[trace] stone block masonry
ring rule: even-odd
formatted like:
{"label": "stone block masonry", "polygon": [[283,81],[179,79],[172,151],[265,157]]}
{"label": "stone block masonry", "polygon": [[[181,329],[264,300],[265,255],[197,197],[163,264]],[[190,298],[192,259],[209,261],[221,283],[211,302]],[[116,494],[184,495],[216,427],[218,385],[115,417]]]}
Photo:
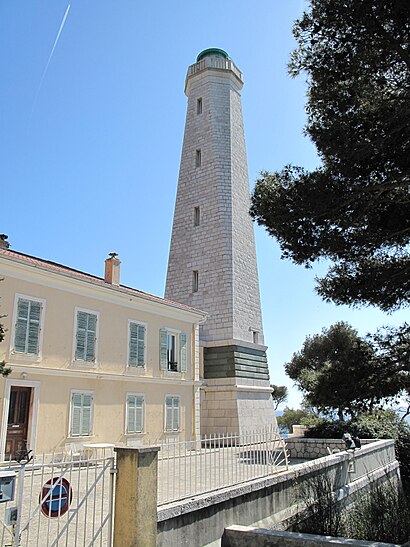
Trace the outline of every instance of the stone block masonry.
{"label": "stone block masonry", "polygon": [[[185,89],[188,100],[186,121],[170,250],[165,297],[204,310],[209,314],[207,320],[200,328],[200,342],[204,349],[204,383],[201,400],[201,432],[218,433],[225,431],[238,432],[251,425],[258,428],[275,422],[264,341],[253,225],[249,214],[250,198],[246,152],[241,105],[242,75],[231,59],[222,50],[206,50],[188,70]],[[214,399],[207,407],[207,398],[214,390],[216,379],[233,378],[236,415],[232,417],[232,409],[211,409]],[[253,420],[248,419],[248,413],[253,413]],[[255,398],[255,381],[258,393]]]}

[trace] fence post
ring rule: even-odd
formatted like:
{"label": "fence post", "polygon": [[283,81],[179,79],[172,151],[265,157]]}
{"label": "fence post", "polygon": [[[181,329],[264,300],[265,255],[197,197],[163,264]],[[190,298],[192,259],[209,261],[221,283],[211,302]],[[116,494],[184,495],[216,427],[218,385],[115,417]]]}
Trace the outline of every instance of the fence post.
{"label": "fence post", "polygon": [[155,547],[157,535],[157,496],[158,474],[158,457],[159,447],[152,446],[150,447],[115,447],[114,449],[117,454],[117,469],[114,520],[114,547]]}

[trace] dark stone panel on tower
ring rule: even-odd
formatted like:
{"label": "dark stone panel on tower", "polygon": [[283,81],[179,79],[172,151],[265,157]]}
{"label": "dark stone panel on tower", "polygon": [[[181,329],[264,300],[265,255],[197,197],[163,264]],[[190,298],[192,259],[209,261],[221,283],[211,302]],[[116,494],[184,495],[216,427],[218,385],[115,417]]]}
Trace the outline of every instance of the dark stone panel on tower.
{"label": "dark stone panel on tower", "polygon": [[262,380],[269,380],[269,375],[267,359],[265,351],[236,345],[229,346],[209,347],[204,348],[204,379],[219,378],[238,377]]}

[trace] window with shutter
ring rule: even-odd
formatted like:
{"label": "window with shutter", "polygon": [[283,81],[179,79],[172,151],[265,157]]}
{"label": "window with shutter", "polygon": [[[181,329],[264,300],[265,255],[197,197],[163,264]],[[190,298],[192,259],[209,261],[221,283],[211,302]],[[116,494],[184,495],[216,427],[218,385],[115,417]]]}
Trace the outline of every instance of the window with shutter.
{"label": "window with shutter", "polygon": [[133,322],[129,322],[129,352],[128,365],[131,367],[145,367],[146,331],[146,326],[143,324]]}
{"label": "window with shutter", "polygon": [[95,314],[82,311],[77,311],[76,345],[75,358],[76,360],[88,362],[94,362],[96,357],[97,322],[97,315]]}
{"label": "window with shutter", "polygon": [[187,337],[186,333],[164,328],[165,329],[160,329],[160,366],[161,370],[165,370],[171,372],[187,372]]}
{"label": "window with shutter", "polygon": [[23,298],[19,298],[17,302],[17,306],[14,341],[14,351],[24,353],[31,355],[39,355],[40,347],[41,318],[42,312],[42,303],[39,301],[31,300]]}
{"label": "window with shutter", "polygon": [[127,397],[127,433],[139,433],[143,432],[143,409],[144,399],[142,395],[129,394]]}
{"label": "window with shutter", "polygon": [[165,403],[165,431],[180,431],[180,400],[179,396],[167,396]]}
{"label": "window with shutter", "polygon": [[92,393],[78,392],[73,392],[71,402],[71,427],[70,436],[75,437],[90,436],[92,431],[92,425],[93,395]]}

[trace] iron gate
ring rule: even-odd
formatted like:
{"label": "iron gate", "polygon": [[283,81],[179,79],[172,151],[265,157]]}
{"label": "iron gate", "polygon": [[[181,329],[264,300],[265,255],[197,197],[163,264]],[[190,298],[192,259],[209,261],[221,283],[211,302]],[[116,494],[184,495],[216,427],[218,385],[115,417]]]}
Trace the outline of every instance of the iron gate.
{"label": "iron gate", "polygon": [[112,547],[113,497],[114,458],[111,451],[108,456],[104,450],[100,458],[97,453],[90,458],[87,453],[76,454],[77,458],[70,454],[57,461],[55,456],[42,456],[22,465],[12,462],[0,470],[16,472],[16,483],[14,500],[0,504],[0,547],[55,547],[59,546],[72,547]]}

